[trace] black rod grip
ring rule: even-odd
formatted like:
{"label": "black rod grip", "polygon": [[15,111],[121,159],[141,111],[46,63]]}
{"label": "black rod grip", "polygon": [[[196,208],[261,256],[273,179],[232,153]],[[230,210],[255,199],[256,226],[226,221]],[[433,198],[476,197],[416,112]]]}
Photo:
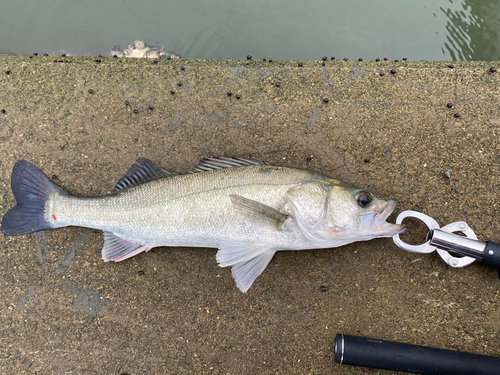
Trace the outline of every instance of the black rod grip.
{"label": "black rod grip", "polygon": [[495,268],[500,272],[500,244],[494,242],[488,241],[483,252],[483,260],[484,264],[490,267]]}
{"label": "black rod grip", "polygon": [[338,363],[372,368],[423,374],[462,375],[476,374],[487,375],[500,375],[500,357],[494,357],[428,347],[388,341],[341,334],[337,334],[335,341],[335,361]]}

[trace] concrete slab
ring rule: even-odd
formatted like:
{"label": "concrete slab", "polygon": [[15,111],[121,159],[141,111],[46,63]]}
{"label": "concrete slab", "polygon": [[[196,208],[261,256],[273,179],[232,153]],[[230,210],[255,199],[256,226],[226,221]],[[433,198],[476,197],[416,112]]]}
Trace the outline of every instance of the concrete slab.
{"label": "concrete slab", "polygon": [[[213,155],[252,157],[280,165],[314,169],[390,196],[398,202],[397,212],[417,208],[443,224],[464,219],[482,240],[499,240],[500,74],[488,71],[499,63],[471,62],[425,62],[369,62],[307,61],[300,68],[297,61],[145,60],[69,57],[29,57],[0,56],[0,129],[0,215],[16,203],[10,189],[10,173],[17,159],[29,160],[71,193],[86,195],[106,194],[137,158],[145,156],[172,172],[188,171],[201,157]],[[246,295],[237,291],[229,270],[217,267],[214,249],[160,248],[117,264],[103,263],[99,254],[103,241],[102,232],[73,227],[18,237],[1,236],[0,277],[0,374],[126,374],[207,373],[242,374],[269,373],[362,374],[364,369],[334,364],[333,343],[337,332],[496,356],[500,356],[500,283],[497,272],[475,263],[463,269],[451,269],[438,256],[404,253],[387,238],[349,245],[338,249],[279,253]],[[417,242],[426,235],[423,227],[410,222],[408,237]]]}

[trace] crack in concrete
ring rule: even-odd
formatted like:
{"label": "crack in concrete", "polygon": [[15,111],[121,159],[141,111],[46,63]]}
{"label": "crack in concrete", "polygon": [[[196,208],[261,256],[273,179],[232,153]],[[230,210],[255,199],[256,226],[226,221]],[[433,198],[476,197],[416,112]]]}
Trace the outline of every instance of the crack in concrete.
{"label": "crack in concrete", "polygon": [[315,108],[314,108],[311,115],[308,119],[305,124],[306,127],[309,127],[320,115],[322,111],[322,108],[318,107],[317,107]]}
{"label": "crack in concrete", "polygon": [[351,74],[351,78],[353,81],[357,81],[361,73],[364,69],[362,66],[356,65],[355,65],[352,70]]}
{"label": "crack in concrete", "polygon": [[79,287],[74,284],[69,280],[65,280],[64,284],[68,289],[70,293],[74,294],[76,298],[75,299],[74,306],[78,309],[89,313],[95,316],[100,312],[111,306],[111,302],[106,298],[101,297],[99,293],[93,290]]}
{"label": "crack in concrete", "polygon": [[326,85],[327,85],[329,89],[333,89],[333,83],[329,77],[326,69],[323,69],[322,72],[322,82]]}
{"label": "crack in concrete", "polygon": [[42,265],[45,261],[45,254],[47,247],[47,241],[45,231],[41,231],[36,233],[39,242],[38,255],[38,262],[37,260],[38,265]]}
{"label": "crack in concrete", "polygon": [[28,290],[28,292],[22,297],[21,297],[17,304],[16,303],[15,309],[19,311],[20,310],[24,307],[29,300],[36,294],[36,289],[34,288],[32,288]]}
{"label": "crack in concrete", "polygon": [[71,245],[66,251],[62,260],[60,261],[59,266],[56,270],[56,273],[63,273],[65,270],[73,260],[76,254],[76,252],[77,248],[81,246],[84,242],[87,236],[90,232],[89,230],[84,230],[79,236]]}

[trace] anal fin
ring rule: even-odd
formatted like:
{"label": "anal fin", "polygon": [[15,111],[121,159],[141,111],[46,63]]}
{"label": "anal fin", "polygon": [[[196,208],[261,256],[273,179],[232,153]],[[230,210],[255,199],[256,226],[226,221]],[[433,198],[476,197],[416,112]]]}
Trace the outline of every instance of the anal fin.
{"label": "anal fin", "polygon": [[240,291],[246,293],[255,280],[265,269],[278,249],[271,246],[252,243],[248,243],[233,241],[229,241],[220,246],[216,256],[217,261],[221,267],[232,266],[232,275]]}
{"label": "anal fin", "polygon": [[102,257],[104,261],[113,261],[118,262],[122,260],[126,259],[138,254],[143,251],[149,251],[152,247],[135,243],[122,238],[110,232],[104,232],[104,245],[102,251]]}

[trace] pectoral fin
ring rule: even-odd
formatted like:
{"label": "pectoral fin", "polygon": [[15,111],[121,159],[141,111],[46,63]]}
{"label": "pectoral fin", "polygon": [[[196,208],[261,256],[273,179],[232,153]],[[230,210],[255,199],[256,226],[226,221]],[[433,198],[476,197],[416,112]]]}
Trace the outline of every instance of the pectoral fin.
{"label": "pectoral fin", "polygon": [[239,289],[244,293],[246,293],[255,280],[265,269],[278,249],[267,245],[231,241],[221,245],[216,257],[218,262],[221,267],[232,266],[232,275]]}
{"label": "pectoral fin", "polygon": [[282,225],[289,217],[289,216],[267,205],[238,195],[232,194],[230,197],[231,202],[235,210],[251,221],[256,222],[264,222],[273,226],[275,229],[280,230]]}

